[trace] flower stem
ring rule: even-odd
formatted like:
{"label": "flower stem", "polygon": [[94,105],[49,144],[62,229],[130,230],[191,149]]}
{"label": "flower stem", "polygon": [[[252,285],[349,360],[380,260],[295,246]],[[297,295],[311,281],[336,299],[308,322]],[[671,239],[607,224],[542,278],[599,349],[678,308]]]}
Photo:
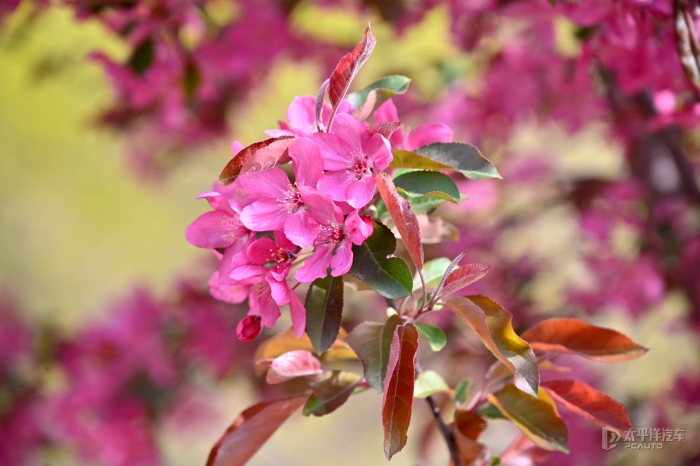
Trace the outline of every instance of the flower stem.
{"label": "flower stem", "polygon": [[455,440],[455,438],[452,432],[447,426],[442,418],[441,413],[439,408],[431,396],[427,396],[426,399],[440,431],[446,443],[454,466],[460,466],[460,462]]}

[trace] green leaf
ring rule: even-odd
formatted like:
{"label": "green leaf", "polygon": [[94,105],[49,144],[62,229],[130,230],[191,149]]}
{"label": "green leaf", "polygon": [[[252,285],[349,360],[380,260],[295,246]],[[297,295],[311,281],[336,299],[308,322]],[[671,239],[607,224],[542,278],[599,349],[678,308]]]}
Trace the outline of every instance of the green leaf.
{"label": "green leaf", "polygon": [[375,222],[373,234],[361,245],[353,245],[353,263],[349,272],[358,279],[364,282],[384,297],[392,299],[404,298],[412,293],[412,277],[409,267],[402,259],[395,257],[387,258],[396,250],[396,239],[393,233],[381,223]]}
{"label": "green leaf", "polygon": [[393,97],[400,94],[404,94],[407,90],[411,81],[409,78],[399,75],[392,75],[381,78],[360,91],[349,94],[346,98],[354,104],[356,116],[361,120],[365,120],[380,106],[388,100]]}
{"label": "green leaf", "polygon": [[459,171],[468,178],[473,179],[496,178],[501,178],[500,174],[490,161],[483,156],[477,148],[469,144],[461,143],[433,143],[420,148],[414,151],[423,156]]}
{"label": "green leaf", "polygon": [[[425,263],[423,271],[424,277],[428,288],[436,288],[439,284],[447,269],[451,262],[449,258],[436,258]],[[417,273],[413,281],[413,291],[418,290],[422,287],[420,278]]]}
{"label": "green leaf", "polygon": [[502,178],[491,162],[482,155],[474,146],[463,143],[434,143],[422,147],[414,151],[396,150],[392,152],[393,158],[389,168],[407,168],[442,171],[458,171],[468,178],[472,179],[495,178]]}
{"label": "green leaf", "polygon": [[520,390],[514,384],[509,384],[496,394],[487,394],[490,403],[498,407],[500,411],[516,425],[518,429],[538,446],[548,450],[556,450],[568,453],[568,448],[567,444],[568,432],[566,424],[558,414],[553,402],[543,389],[541,389],[539,398],[530,395]]}
{"label": "green leaf", "polygon": [[507,419],[506,416],[502,413],[498,407],[492,404],[488,404],[478,410],[477,409],[477,414],[486,417],[493,419]]}
{"label": "green leaf", "polygon": [[457,384],[455,388],[455,400],[458,405],[465,403],[468,397],[470,384],[471,384],[471,379],[465,379]]}
{"label": "green leaf", "polygon": [[303,410],[303,415],[306,416],[312,415],[317,416],[322,416],[333,412],[345,403],[354,392],[357,384],[361,379],[361,376],[348,372],[336,370],[322,378],[311,383],[313,393],[309,398]]}
{"label": "green leaf", "polygon": [[437,373],[433,371],[426,371],[421,373],[420,373],[416,379],[414,387],[414,397],[419,398],[426,398],[436,393],[449,391],[449,387],[443,378]]}
{"label": "green leaf", "polygon": [[438,327],[426,324],[416,323],[416,327],[418,331],[420,338],[428,342],[433,351],[439,351],[445,346],[447,342],[445,333]]}
{"label": "green leaf", "polygon": [[394,183],[398,190],[399,188],[410,197],[424,196],[433,197],[449,201],[458,204],[460,199],[460,194],[458,189],[454,182],[448,177],[441,173],[433,171],[414,171],[400,175],[394,179]]}
{"label": "green leaf", "polygon": [[388,364],[391,344],[396,327],[401,324],[401,318],[394,314],[384,324],[373,322],[363,322],[353,329],[348,335],[346,341],[359,357],[363,366],[365,379],[370,386],[382,392]]}
{"label": "green leaf", "polygon": [[338,335],[341,325],[343,306],[343,277],[334,277],[330,275],[314,280],[308,291],[305,302],[305,306],[307,314],[306,331],[317,353],[322,354],[332,346]]}
{"label": "green leaf", "polygon": [[446,305],[452,309],[466,322],[482,341],[487,348],[506,366],[514,373],[515,386],[533,396],[538,395],[539,375],[534,353],[530,346],[514,332],[511,322],[513,316],[499,304],[484,296],[468,296],[449,300]]}
{"label": "green leaf", "polygon": [[143,75],[148,69],[153,61],[154,45],[153,40],[149,37],[138,45],[134,50],[131,55],[128,62],[129,67],[135,72],[140,75]]}
{"label": "green leaf", "polygon": [[408,198],[408,200],[411,205],[411,207],[416,214],[429,214],[436,210],[437,208],[445,202],[445,200],[437,197],[425,196],[419,196],[417,197]]}

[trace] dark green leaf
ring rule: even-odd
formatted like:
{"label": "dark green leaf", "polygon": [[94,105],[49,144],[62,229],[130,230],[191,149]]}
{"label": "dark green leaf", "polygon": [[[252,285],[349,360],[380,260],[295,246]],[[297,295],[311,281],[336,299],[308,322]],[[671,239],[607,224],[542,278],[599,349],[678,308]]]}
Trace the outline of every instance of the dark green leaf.
{"label": "dark green leaf", "polygon": [[363,365],[365,379],[369,385],[381,392],[383,391],[383,386],[388,364],[391,344],[396,327],[401,324],[401,319],[396,314],[387,320],[386,323],[364,322],[359,325],[349,333],[346,341],[359,357]]}
{"label": "dark green leaf", "polygon": [[505,415],[500,411],[498,407],[497,407],[492,404],[488,404],[477,411],[479,415],[493,419],[507,419]]}
{"label": "dark green leaf", "polygon": [[343,303],[343,276],[333,278],[330,274],[324,278],[316,279],[311,285],[306,296],[305,307],[307,312],[306,331],[317,353],[322,354],[332,346],[338,335],[342,319]]}
{"label": "dark green leaf", "polygon": [[418,331],[419,337],[429,343],[430,347],[435,351],[439,351],[445,346],[447,342],[445,333],[438,327],[426,324],[416,323],[416,327]]}
{"label": "dark green leaf", "polygon": [[397,75],[392,75],[380,79],[359,91],[348,95],[346,98],[354,104],[356,116],[361,120],[365,120],[380,106],[395,95],[404,94],[407,90],[411,80],[405,76]]}
{"label": "dark green leaf", "polygon": [[186,66],[185,71],[183,78],[183,88],[185,96],[189,99],[193,97],[201,81],[201,77],[198,70],[196,66],[193,62],[189,61]]}
{"label": "dark green leaf", "polygon": [[472,179],[495,178],[502,178],[491,162],[482,155],[474,146],[463,143],[434,143],[422,147],[412,152],[400,150],[393,151],[393,160],[389,168],[405,168],[422,169],[444,171],[442,170],[458,171],[468,178]]}
{"label": "dark green leaf", "polygon": [[154,46],[152,38],[148,38],[135,48],[128,62],[130,68],[139,75],[143,75],[151,65],[153,58]]}
{"label": "dark green leaf", "polygon": [[441,173],[433,171],[414,171],[400,175],[394,179],[394,183],[398,190],[399,188],[410,197],[424,196],[433,197],[449,201],[458,204],[460,199],[460,194],[456,185],[450,178]]}
{"label": "dark green leaf", "polygon": [[384,297],[395,299],[406,297],[412,292],[412,276],[407,264],[401,259],[396,257],[386,258],[395,252],[396,246],[396,239],[392,232],[383,224],[375,222],[373,234],[361,245],[353,245],[353,263],[349,273],[358,279],[364,282]]}
{"label": "dark green leaf", "polygon": [[356,386],[362,377],[353,373],[336,370],[322,378],[311,383],[313,393],[309,398],[303,410],[304,415],[322,416],[333,412],[345,403],[353,393]]}

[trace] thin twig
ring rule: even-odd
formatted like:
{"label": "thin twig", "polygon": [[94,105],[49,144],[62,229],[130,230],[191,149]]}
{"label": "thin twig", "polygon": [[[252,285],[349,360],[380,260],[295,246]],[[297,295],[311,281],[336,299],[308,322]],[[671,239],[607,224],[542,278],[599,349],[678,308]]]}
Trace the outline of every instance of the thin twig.
{"label": "thin twig", "polygon": [[425,397],[431,409],[433,415],[441,433],[443,436],[448,448],[454,466],[460,466],[460,461],[457,449],[454,435],[450,429],[447,426],[442,418],[439,408],[431,396]]}

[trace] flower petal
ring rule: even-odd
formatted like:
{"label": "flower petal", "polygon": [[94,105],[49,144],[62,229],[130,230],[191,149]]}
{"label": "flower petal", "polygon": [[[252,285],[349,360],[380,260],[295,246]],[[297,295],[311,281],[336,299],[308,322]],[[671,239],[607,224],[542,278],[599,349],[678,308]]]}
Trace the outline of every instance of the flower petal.
{"label": "flower petal", "polygon": [[237,237],[236,228],[239,223],[237,217],[222,210],[215,210],[203,214],[193,221],[186,229],[185,236],[188,242],[198,247],[211,249],[220,248],[225,248],[231,245]]}
{"label": "flower petal", "polygon": [[313,219],[307,210],[300,209],[295,213],[288,215],[283,226],[286,237],[294,244],[303,248],[311,247],[319,232],[319,225],[317,221]]}
{"label": "flower petal", "polygon": [[372,162],[375,169],[382,171],[387,168],[393,159],[390,143],[380,134],[374,134],[372,137],[368,145],[367,151],[368,159]]}
{"label": "flower petal", "polygon": [[219,281],[219,273],[217,270],[211,277],[208,283],[211,295],[217,300],[233,304],[243,303],[248,296],[250,289],[250,285],[221,285]]}
{"label": "flower petal", "polygon": [[278,252],[279,246],[269,238],[265,237],[254,241],[247,247],[246,254],[249,260],[254,263],[259,265],[263,265],[273,260],[274,253]]}
{"label": "flower petal", "polygon": [[294,291],[290,291],[290,314],[292,321],[294,334],[298,339],[302,336],[305,330],[306,322],[306,310],[300,299]]}
{"label": "flower petal", "polygon": [[334,255],[333,256],[331,262],[332,276],[336,277],[343,275],[349,271],[352,265],[353,257],[351,241],[344,240],[339,243]]}
{"label": "flower petal", "polygon": [[331,133],[338,136],[349,144],[352,150],[362,150],[366,149],[370,136],[369,132],[363,123],[356,118],[348,114],[342,113],[344,114],[337,114],[335,118]]}
{"label": "flower petal", "polygon": [[319,148],[323,161],[323,168],[326,170],[345,170],[351,166],[350,155],[353,149],[349,144],[335,134],[323,133],[313,133],[308,136]]}
{"label": "flower petal", "polygon": [[298,96],[293,99],[288,108],[286,115],[287,121],[291,128],[300,132],[303,134],[307,134],[316,131],[315,122],[315,98],[307,95],[308,96]]}
{"label": "flower petal", "polygon": [[368,204],[373,197],[376,186],[376,181],[372,175],[367,175],[358,180],[354,180],[347,189],[346,195],[348,204],[357,209],[361,208]]}
{"label": "flower petal", "polygon": [[299,282],[306,283],[312,283],[315,279],[325,277],[327,274],[327,270],[331,263],[331,258],[333,251],[334,245],[323,244],[316,247],[312,255],[306,259],[304,266],[297,270],[295,277]]}
{"label": "flower petal", "polygon": [[391,99],[387,100],[387,101],[374,111],[373,115],[376,123],[396,121],[400,121],[398,115],[395,105]]}
{"label": "flower petal", "polygon": [[271,291],[271,296],[275,303],[279,306],[289,303],[291,291],[288,285],[285,280],[280,281],[276,280],[272,277],[268,276],[266,279]]}
{"label": "flower petal", "polygon": [[255,202],[244,208],[240,217],[241,222],[249,229],[253,231],[272,231],[282,229],[285,221],[289,214],[284,204],[276,199],[266,199]]}
{"label": "flower petal", "polygon": [[272,198],[282,198],[289,188],[290,184],[289,178],[285,172],[279,168],[275,167],[261,171],[249,173],[239,177],[241,185],[247,193],[250,201],[257,201]]}
{"label": "flower petal", "polygon": [[323,160],[318,146],[309,138],[298,138],[289,148],[289,154],[293,161],[293,170],[296,177],[296,186],[309,186],[315,188],[323,171]]}
{"label": "flower petal", "polygon": [[346,235],[351,242],[357,245],[361,244],[373,233],[373,222],[370,216],[360,217],[356,211],[352,211],[348,216],[345,222],[345,227],[344,231]]}
{"label": "flower petal", "polygon": [[340,171],[329,171],[323,174],[320,179],[318,185],[320,191],[325,194],[329,195],[333,200],[343,201],[347,200],[347,189],[356,181],[355,178],[354,173],[350,173],[346,170],[342,170]]}
{"label": "flower petal", "polygon": [[307,208],[310,215],[314,220],[322,225],[327,225],[335,223],[342,223],[343,214],[342,212],[329,197],[323,194],[309,190],[301,190],[302,198]]}
{"label": "flower petal", "polygon": [[450,127],[442,123],[427,123],[417,127],[409,133],[407,143],[407,149],[412,150],[417,149],[428,144],[440,142],[451,142],[453,138],[453,132]]}

